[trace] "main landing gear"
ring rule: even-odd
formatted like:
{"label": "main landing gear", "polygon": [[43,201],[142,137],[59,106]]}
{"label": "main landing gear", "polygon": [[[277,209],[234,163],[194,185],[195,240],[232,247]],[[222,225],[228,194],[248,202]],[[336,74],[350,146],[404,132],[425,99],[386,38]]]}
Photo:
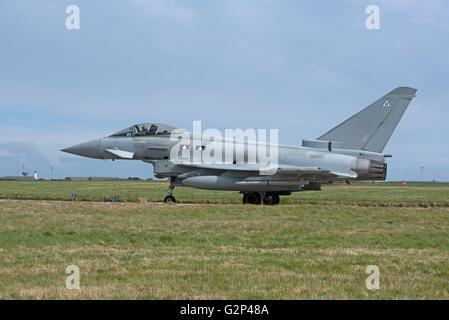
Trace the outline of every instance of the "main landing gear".
{"label": "main landing gear", "polygon": [[280,203],[280,197],[278,193],[274,192],[268,192],[262,197],[260,193],[256,192],[251,192],[253,193],[244,193],[243,198],[243,204],[252,204],[257,205],[261,204],[262,201],[264,205],[276,205]]}
{"label": "main landing gear", "polygon": [[174,183],[175,177],[172,177],[170,181],[169,192],[169,194],[164,198],[164,202],[167,203],[175,203],[176,201],[175,197],[173,195]]}

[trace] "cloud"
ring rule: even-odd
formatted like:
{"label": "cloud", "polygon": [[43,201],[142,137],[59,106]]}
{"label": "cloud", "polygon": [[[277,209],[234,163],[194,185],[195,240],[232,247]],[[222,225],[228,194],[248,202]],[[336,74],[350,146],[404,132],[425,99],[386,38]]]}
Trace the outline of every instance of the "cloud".
{"label": "cloud", "polygon": [[13,154],[7,150],[1,150],[0,148],[0,157],[9,157],[13,156]]}
{"label": "cloud", "polygon": [[197,15],[196,11],[190,6],[185,5],[182,1],[164,0],[134,0],[135,5],[146,9],[144,13],[149,16],[163,19],[174,20],[179,23],[179,22],[184,23],[193,20]]}
{"label": "cloud", "polygon": [[[0,125],[0,132],[7,133],[0,135],[0,144],[10,147],[4,150],[4,156],[25,158],[29,159],[32,155],[27,155],[27,151],[32,153],[33,157],[37,155],[44,161],[55,164],[59,162],[60,158],[65,155],[59,150],[61,149],[84,141],[91,140],[98,137],[102,137],[100,130],[96,130],[83,128],[65,127],[63,123],[51,130],[43,128],[38,128],[19,126],[14,126]],[[16,147],[23,146],[23,149]]]}
{"label": "cloud", "polygon": [[[138,176],[144,178],[153,177],[152,166],[146,163],[139,161],[110,161],[90,159],[73,156],[66,156],[61,152],[60,156],[55,159],[49,159],[44,155],[39,147],[32,143],[25,143],[3,144],[0,143],[0,176],[21,175],[22,167],[23,163],[25,167],[25,171],[32,172],[37,171],[39,176],[43,178],[50,178],[50,167],[54,167],[54,177],[60,179],[70,176],[109,176],[125,178]],[[4,157],[1,153],[5,153],[9,155]]]}
{"label": "cloud", "polygon": [[[449,180],[444,162],[448,155],[440,150],[449,150],[447,139],[449,115],[445,104],[448,99],[449,66],[447,34],[449,23],[447,19],[449,6],[446,1],[377,1],[381,11],[381,31],[368,31],[364,26],[365,8],[371,1],[313,2],[257,0],[204,1],[144,0],[101,2],[78,0],[81,11],[81,29],[75,32],[65,29],[65,5],[73,3],[46,1],[5,2],[0,13],[0,106],[0,144],[19,144],[23,149],[1,148],[3,155],[3,170],[15,171],[20,157],[16,153],[39,157],[43,163],[61,163],[60,169],[71,173],[70,165],[86,172],[99,166],[95,160],[64,160],[59,148],[106,135],[138,122],[159,122],[190,128],[192,120],[201,119],[206,126],[221,128],[279,128],[281,143],[298,145],[301,139],[317,137],[393,88],[402,85],[416,86],[419,91],[387,147],[395,156],[391,161],[393,167],[401,168],[401,158],[421,162],[421,154],[428,154],[427,160],[441,176]],[[397,173],[414,175],[414,163]],[[139,167],[145,176],[149,166]]]}

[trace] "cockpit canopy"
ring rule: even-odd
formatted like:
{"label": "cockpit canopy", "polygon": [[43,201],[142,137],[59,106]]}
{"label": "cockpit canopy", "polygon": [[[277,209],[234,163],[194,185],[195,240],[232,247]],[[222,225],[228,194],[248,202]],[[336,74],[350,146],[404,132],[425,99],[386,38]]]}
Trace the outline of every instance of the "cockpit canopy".
{"label": "cockpit canopy", "polygon": [[141,124],[137,124],[125,129],[111,135],[110,137],[123,137],[146,136],[155,136],[170,135],[172,131],[177,128],[170,126],[161,124],[149,123],[143,123]]}

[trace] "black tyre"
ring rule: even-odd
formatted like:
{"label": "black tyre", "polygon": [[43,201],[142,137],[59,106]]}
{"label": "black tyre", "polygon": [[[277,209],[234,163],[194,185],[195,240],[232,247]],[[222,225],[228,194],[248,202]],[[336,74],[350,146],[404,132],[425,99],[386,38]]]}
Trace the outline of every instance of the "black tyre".
{"label": "black tyre", "polygon": [[280,198],[279,194],[275,194],[274,197],[274,204],[277,205],[280,203]]}
{"label": "black tyre", "polygon": [[165,204],[166,203],[170,203],[171,202],[175,203],[176,201],[175,197],[171,195],[167,195],[164,199]]}
{"label": "black tyre", "polygon": [[266,205],[275,205],[276,203],[276,196],[272,194],[266,194],[264,198],[263,199],[263,204]]}
{"label": "black tyre", "polygon": [[252,193],[248,195],[248,203],[254,204],[257,205],[261,204],[261,199],[262,201],[260,194],[258,193]]}

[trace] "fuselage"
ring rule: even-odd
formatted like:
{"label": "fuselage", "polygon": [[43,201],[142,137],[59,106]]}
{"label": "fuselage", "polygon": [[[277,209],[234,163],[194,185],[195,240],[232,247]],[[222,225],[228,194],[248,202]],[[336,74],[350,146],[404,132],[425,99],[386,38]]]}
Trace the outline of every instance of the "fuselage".
{"label": "fuselage", "polygon": [[66,152],[92,158],[101,159],[141,160],[153,164],[155,176],[159,178],[170,178],[169,194],[163,201],[176,201],[171,192],[175,186],[186,186],[203,189],[226,190],[236,190],[243,193],[243,203],[261,204],[262,198],[264,204],[279,204],[279,196],[302,190],[318,190],[322,184],[336,181],[369,180],[385,180],[387,171],[383,150],[411,101],[415,97],[416,89],[409,87],[397,87],[314,140],[303,140],[302,146],[277,145],[277,131],[273,129],[275,140],[271,139],[272,130],[270,130],[270,143],[263,138],[259,141],[255,137],[261,133],[265,137],[264,131],[246,130],[226,130],[224,139],[219,131],[211,128],[202,133],[198,122],[194,122],[192,135],[187,131],[163,124],[149,123],[136,124],[107,137],[90,141],[62,150]]}
{"label": "fuselage", "polygon": [[[386,166],[382,166],[380,174],[374,175],[370,171],[374,162],[381,166],[384,162],[383,155],[359,150],[352,150],[332,149],[326,144],[320,148],[304,146],[274,145],[263,142],[242,141],[220,137],[199,141],[192,138],[182,141],[173,138],[170,134],[155,136],[112,136],[94,140],[70,147],[64,151],[87,157],[99,159],[140,160],[153,164],[156,177],[164,178],[175,178],[176,185],[208,189],[247,191],[296,191],[300,190],[312,182],[326,183],[335,181],[368,180],[372,179],[381,180],[385,179]],[[253,166],[271,166],[277,169],[267,174],[262,174],[258,171],[244,169]],[[307,168],[324,169],[333,173],[332,175],[319,172],[302,174],[298,168]],[[277,153],[274,163],[267,163],[266,157],[261,157],[260,148],[266,154]],[[227,166],[234,168],[231,174],[224,173],[221,166]]]}

